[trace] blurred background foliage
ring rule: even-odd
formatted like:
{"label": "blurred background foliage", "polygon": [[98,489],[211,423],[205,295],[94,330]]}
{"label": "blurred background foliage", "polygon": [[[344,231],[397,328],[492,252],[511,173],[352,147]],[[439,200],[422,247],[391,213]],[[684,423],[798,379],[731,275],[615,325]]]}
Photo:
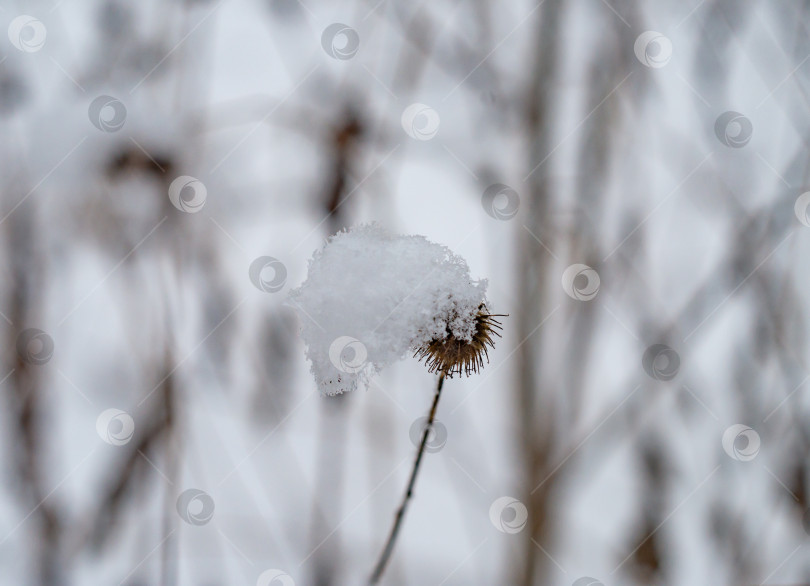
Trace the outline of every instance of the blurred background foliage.
{"label": "blurred background foliage", "polygon": [[[796,584],[809,582],[808,527],[807,270],[808,108],[809,2],[582,0],[433,2],[284,0],[3,1],[0,21],[10,34],[0,44],[0,333],[3,337],[0,522],[1,583],[52,586],[70,584],[359,584],[368,579],[416,451],[408,431],[427,409],[435,380],[413,359],[379,375],[367,391],[321,399],[315,389],[285,294],[306,275],[306,261],[330,234],[359,222],[376,221],[397,232],[422,234],[466,257],[475,276],[488,278],[490,304],[505,317],[505,335],[481,375],[448,381],[438,417],[448,434],[445,448],[428,455],[385,584]],[[249,280],[250,263],[264,255],[282,261],[288,277],[281,291],[264,292]],[[203,205],[186,214],[168,196],[177,177],[195,177]],[[515,196],[484,197],[492,184],[506,185]],[[415,102],[431,109],[407,120],[402,115]],[[191,488],[208,496],[180,507]],[[506,495],[517,505],[492,509]]]}

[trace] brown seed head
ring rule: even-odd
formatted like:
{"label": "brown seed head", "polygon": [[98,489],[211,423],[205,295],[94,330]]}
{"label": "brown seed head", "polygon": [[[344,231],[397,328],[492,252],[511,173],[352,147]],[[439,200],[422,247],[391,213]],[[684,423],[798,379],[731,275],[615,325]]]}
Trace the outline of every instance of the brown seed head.
{"label": "brown seed head", "polygon": [[436,339],[417,349],[414,355],[420,360],[424,359],[429,372],[443,372],[449,379],[455,374],[464,374],[468,376],[484,367],[484,359],[489,362],[487,347],[494,348],[494,336],[501,337],[498,331],[502,329],[501,323],[495,318],[505,316],[501,314],[490,314],[485,305],[481,303],[475,318],[475,332],[471,340],[462,340],[455,337],[448,329],[446,338],[440,340]]}

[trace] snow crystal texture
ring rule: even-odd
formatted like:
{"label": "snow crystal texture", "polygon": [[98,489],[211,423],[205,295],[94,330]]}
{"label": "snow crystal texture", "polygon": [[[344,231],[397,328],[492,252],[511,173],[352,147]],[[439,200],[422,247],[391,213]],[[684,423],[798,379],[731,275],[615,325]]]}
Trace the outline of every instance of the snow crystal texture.
{"label": "snow crystal texture", "polygon": [[486,280],[472,281],[466,262],[446,247],[432,242],[421,236],[394,235],[375,225],[365,225],[334,235],[310,262],[306,282],[290,293],[290,302],[299,314],[302,335],[317,385],[323,394],[332,395],[354,390],[386,366],[434,340],[444,340],[449,334],[469,342],[475,332],[475,318],[481,304],[485,302]]}

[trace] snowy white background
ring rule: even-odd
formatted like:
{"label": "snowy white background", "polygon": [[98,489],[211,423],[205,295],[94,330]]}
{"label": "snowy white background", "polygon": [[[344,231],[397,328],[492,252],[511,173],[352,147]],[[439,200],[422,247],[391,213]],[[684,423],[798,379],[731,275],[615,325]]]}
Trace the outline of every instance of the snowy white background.
{"label": "snowy white background", "polygon": [[[318,0],[143,1],[1,0],[0,53],[0,334],[2,338],[0,558],[1,584],[251,585],[288,584],[363,584],[374,566],[406,482],[415,451],[409,429],[429,408],[435,380],[417,360],[405,359],[376,376],[369,387],[337,398],[319,397],[286,295],[306,278],[307,261],[332,232],[372,220],[397,233],[423,235],[467,259],[473,278],[488,278],[491,309],[504,314],[505,333],[482,374],[446,382],[438,415],[448,443],[427,456],[384,584],[765,584],[810,583],[808,544],[807,256],[810,244],[807,214],[810,68],[810,2],[725,1],[549,0],[542,2],[325,2]],[[249,278],[250,263],[265,255],[282,262],[288,275],[280,291],[262,292]],[[171,204],[169,186],[180,176],[195,177],[206,190],[202,207],[190,214]],[[188,488],[203,491],[214,506],[196,526],[178,512],[178,499]],[[672,376],[656,377],[644,352],[656,343],[668,346],[680,361]],[[563,279],[573,264],[587,264],[599,278],[598,293],[588,301],[574,298],[588,278]],[[526,523],[511,524],[515,509],[491,512],[500,497],[512,497],[529,515]],[[97,429],[98,418],[111,407],[124,412],[105,437]],[[348,36],[323,37],[332,23],[345,23],[360,39],[355,51]],[[497,182],[515,190],[488,207],[485,191]],[[433,110],[403,125],[403,114],[415,102]],[[737,423],[753,429],[742,436],[723,443],[724,431]],[[46,333],[20,351],[18,342],[33,327]],[[116,102],[94,117],[91,104],[102,95]],[[715,128],[728,110],[745,117]],[[123,126],[103,129],[119,107]],[[494,218],[511,204],[519,206],[514,217]],[[48,354],[44,364],[31,364],[30,352]]]}

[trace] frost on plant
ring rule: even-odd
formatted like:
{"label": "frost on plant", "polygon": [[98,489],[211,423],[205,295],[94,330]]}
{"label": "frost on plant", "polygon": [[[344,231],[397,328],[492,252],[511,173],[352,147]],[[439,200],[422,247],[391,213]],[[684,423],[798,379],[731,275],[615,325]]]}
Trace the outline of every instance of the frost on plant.
{"label": "frost on plant", "polygon": [[442,370],[448,375],[476,370],[481,364],[497,323],[486,311],[486,280],[472,281],[466,262],[446,247],[429,241],[425,237],[393,235],[376,225],[365,225],[334,235],[310,262],[307,280],[289,296],[300,317],[302,333],[317,384],[322,393],[332,395],[352,390],[389,364],[415,352],[425,359],[431,370]]}

